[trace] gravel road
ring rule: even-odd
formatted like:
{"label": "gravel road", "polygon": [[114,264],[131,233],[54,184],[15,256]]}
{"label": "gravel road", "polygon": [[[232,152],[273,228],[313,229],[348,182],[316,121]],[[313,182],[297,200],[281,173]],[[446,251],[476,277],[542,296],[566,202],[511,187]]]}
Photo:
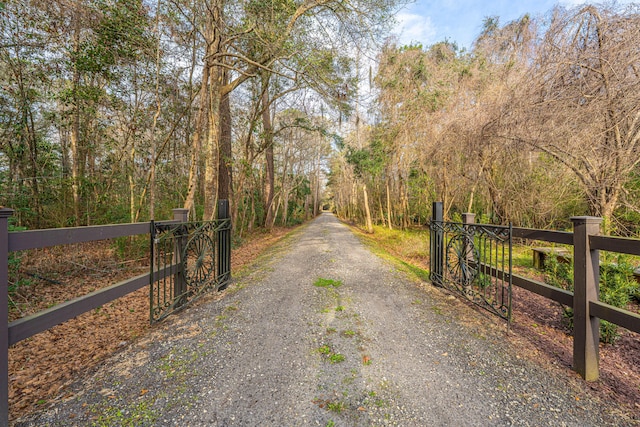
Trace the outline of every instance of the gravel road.
{"label": "gravel road", "polygon": [[[517,352],[507,337],[506,326],[489,315],[474,310],[430,285],[422,284],[375,255],[332,215],[325,213],[272,249],[225,291],[223,298],[208,297],[193,307],[169,318],[152,332],[119,352],[93,373],[71,385],[53,405],[14,424],[20,426],[118,425],[189,426],[576,426],[633,425],[614,408],[590,398],[584,382]],[[327,279],[318,287],[318,279]]]}

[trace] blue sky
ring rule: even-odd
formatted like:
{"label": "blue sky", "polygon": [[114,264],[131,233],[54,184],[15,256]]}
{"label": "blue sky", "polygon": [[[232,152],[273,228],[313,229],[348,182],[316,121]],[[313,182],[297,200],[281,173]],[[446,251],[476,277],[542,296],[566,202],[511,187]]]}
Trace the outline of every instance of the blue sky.
{"label": "blue sky", "polygon": [[[414,42],[419,42],[426,46],[446,39],[457,42],[459,46],[469,49],[481,30],[483,19],[488,16],[499,16],[502,24],[517,19],[526,13],[536,16],[546,14],[556,3],[568,7],[583,4],[585,0],[495,0],[491,1],[457,0],[419,0],[401,10],[397,16],[398,23],[395,33],[399,35],[400,44],[408,44]],[[618,1],[619,4],[633,3],[631,1]]]}

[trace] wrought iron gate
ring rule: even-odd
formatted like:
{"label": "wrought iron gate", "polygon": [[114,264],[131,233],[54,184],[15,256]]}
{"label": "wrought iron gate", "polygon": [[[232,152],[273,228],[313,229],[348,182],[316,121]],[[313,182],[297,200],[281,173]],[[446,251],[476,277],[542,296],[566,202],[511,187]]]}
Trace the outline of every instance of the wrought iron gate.
{"label": "wrought iron gate", "polygon": [[498,226],[482,224],[456,223],[431,220],[431,281],[463,296],[467,299],[511,322],[512,232],[511,226]]}
{"label": "wrought iron gate", "polygon": [[211,290],[220,290],[227,286],[231,277],[230,261],[231,245],[231,221],[227,218],[212,221],[173,223],[151,223],[151,272],[150,295],[150,318],[152,323],[156,322],[188,304]]}

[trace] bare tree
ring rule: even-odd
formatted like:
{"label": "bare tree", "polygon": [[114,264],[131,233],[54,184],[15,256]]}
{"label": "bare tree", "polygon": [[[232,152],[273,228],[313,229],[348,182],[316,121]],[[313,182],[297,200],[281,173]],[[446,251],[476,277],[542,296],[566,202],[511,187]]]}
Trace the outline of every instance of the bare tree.
{"label": "bare tree", "polygon": [[601,216],[610,221],[624,194],[624,188],[640,161],[640,50],[636,49],[640,41],[640,15],[638,6],[634,5],[623,11],[612,7],[590,6],[568,11],[558,8],[554,10],[551,24],[540,46],[535,63],[530,67],[530,74],[523,83],[524,90],[515,96],[513,102],[506,107],[502,121],[503,134],[525,143],[555,158],[576,175],[584,191],[592,215]]}

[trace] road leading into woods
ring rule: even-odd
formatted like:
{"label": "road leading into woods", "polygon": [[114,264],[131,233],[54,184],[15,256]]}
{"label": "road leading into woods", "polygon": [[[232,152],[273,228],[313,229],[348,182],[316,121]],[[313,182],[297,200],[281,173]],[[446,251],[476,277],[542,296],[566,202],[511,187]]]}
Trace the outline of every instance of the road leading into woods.
{"label": "road leading into woods", "polygon": [[[228,289],[222,299],[214,295],[173,317],[110,359],[95,372],[71,385],[53,406],[15,424],[22,426],[118,425],[189,426],[531,426],[586,426],[625,425],[610,409],[584,394],[585,384],[555,367],[543,367],[525,355],[518,355],[509,341],[504,324],[472,309],[427,284],[420,284],[370,252],[335,216],[325,213],[272,249]],[[326,279],[324,287],[313,285],[320,279]]]}

